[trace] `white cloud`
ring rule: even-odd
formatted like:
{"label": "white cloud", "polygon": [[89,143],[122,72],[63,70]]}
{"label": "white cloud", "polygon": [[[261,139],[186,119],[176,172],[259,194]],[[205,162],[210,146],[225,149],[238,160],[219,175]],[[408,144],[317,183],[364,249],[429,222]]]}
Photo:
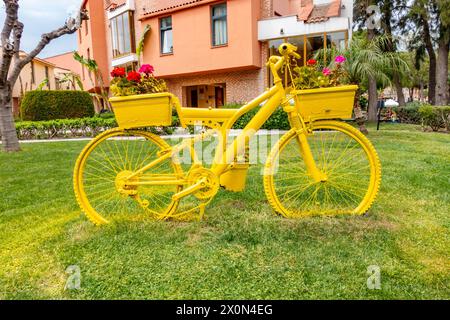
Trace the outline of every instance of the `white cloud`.
{"label": "white cloud", "polygon": [[[25,26],[22,41],[22,50],[29,51],[35,47],[43,33],[48,32],[63,25],[68,16],[78,9],[82,0],[19,0],[19,19]],[[44,49],[40,56],[45,57],[77,49],[76,35],[69,35],[53,41]],[[5,15],[4,12],[4,6],[2,6],[0,11],[0,23],[3,25]]]}

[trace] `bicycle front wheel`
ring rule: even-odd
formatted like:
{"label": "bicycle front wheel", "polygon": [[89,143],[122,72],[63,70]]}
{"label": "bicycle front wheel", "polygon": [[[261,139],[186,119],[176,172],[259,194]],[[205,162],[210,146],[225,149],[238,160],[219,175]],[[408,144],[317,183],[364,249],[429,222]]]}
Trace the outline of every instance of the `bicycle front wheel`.
{"label": "bicycle front wheel", "polygon": [[78,158],[74,172],[74,189],[79,205],[90,220],[97,225],[107,223],[112,220],[121,219],[138,218],[149,213],[153,216],[160,219],[168,216],[176,210],[178,202],[173,200],[172,196],[183,189],[183,185],[157,183],[149,184],[140,183],[147,181],[170,180],[177,180],[183,176],[183,172],[179,164],[174,162],[171,157],[159,162],[148,170],[127,183],[125,179],[133,173],[147,165],[160,159],[160,152],[171,148],[168,144],[158,136],[144,131],[113,129],[101,134],[87,145]]}
{"label": "bicycle front wheel", "polygon": [[296,131],[292,130],[282,137],[272,150],[265,167],[264,184],[266,195],[271,205],[277,213],[289,218],[302,217],[314,215],[363,214],[371,207],[377,195],[381,180],[381,165],[377,154],[371,142],[355,128],[345,123],[336,121],[319,121],[313,124],[313,132],[307,138],[314,159],[318,168],[326,177],[321,181],[316,181],[308,173],[308,169],[300,154],[299,142]]}

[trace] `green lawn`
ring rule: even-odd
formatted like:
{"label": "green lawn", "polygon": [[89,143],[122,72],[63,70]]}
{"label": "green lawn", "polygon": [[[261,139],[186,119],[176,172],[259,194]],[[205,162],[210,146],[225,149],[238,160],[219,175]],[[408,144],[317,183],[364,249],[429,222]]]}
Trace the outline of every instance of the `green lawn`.
{"label": "green lawn", "polygon": [[[142,299],[257,299],[261,298],[276,299],[405,299],[450,298],[450,198],[450,135],[421,132],[418,127],[384,124],[380,132],[371,131],[370,136],[379,152],[383,167],[383,183],[378,200],[367,216],[286,220],[274,215],[265,199],[259,167],[252,167],[247,190],[239,195],[222,191],[208,208],[205,221],[191,223],[143,221],[122,223],[99,228],[92,225],[81,213],[75,202],[71,180],[75,159],[86,142],[66,142],[23,144],[23,152],[15,154],[0,154],[0,299]],[[80,290],[64,290],[67,277],[65,270],[70,265],[79,265],[82,277]],[[381,290],[369,290],[366,285],[367,269],[371,264],[381,267]]]}

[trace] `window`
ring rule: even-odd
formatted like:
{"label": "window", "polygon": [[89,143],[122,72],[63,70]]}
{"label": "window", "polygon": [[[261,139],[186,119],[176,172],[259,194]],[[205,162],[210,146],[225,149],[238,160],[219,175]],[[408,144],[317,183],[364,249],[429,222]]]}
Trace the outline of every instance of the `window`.
{"label": "window", "polygon": [[111,33],[113,53],[113,58],[119,57],[128,54],[135,52],[134,35],[133,13],[130,11],[128,11],[116,17],[115,17],[110,20],[111,24]]}
{"label": "window", "polygon": [[220,4],[215,6],[212,6],[211,10],[212,24],[212,45],[217,46],[226,45],[228,41],[227,36],[227,7],[225,2],[224,4]]}
{"label": "window", "polygon": [[164,54],[169,54],[173,53],[173,42],[172,21],[172,17],[168,17],[160,19],[160,29],[161,49],[161,53]]}
{"label": "window", "polygon": [[88,24],[88,20],[85,20],[85,35],[88,35],[89,31]]}
{"label": "window", "polygon": [[327,35],[327,47],[331,47],[342,50],[346,48],[347,34],[346,30],[341,32],[331,33]]}

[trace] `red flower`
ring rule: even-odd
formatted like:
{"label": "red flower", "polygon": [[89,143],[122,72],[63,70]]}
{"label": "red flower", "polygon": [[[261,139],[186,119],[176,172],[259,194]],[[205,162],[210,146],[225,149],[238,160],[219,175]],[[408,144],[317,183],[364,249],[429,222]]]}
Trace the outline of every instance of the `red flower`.
{"label": "red flower", "polygon": [[131,71],[130,71],[127,76],[127,80],[134,82],[135,82],[139,83],[141,80],[141,74],[139,72]]}
{"label": "red flower", "polygon": [[316,64],[318,62],[314,59],[310,59],[307,61],[307,65],[311,65],[311,66]]}
{"label": "red flower", "polygon": [[121,68],[118,67],[114,68],[110,75],[114,78],[118,77],[122,78],[125,77],[126,73],[126,72],[125,68]]}

